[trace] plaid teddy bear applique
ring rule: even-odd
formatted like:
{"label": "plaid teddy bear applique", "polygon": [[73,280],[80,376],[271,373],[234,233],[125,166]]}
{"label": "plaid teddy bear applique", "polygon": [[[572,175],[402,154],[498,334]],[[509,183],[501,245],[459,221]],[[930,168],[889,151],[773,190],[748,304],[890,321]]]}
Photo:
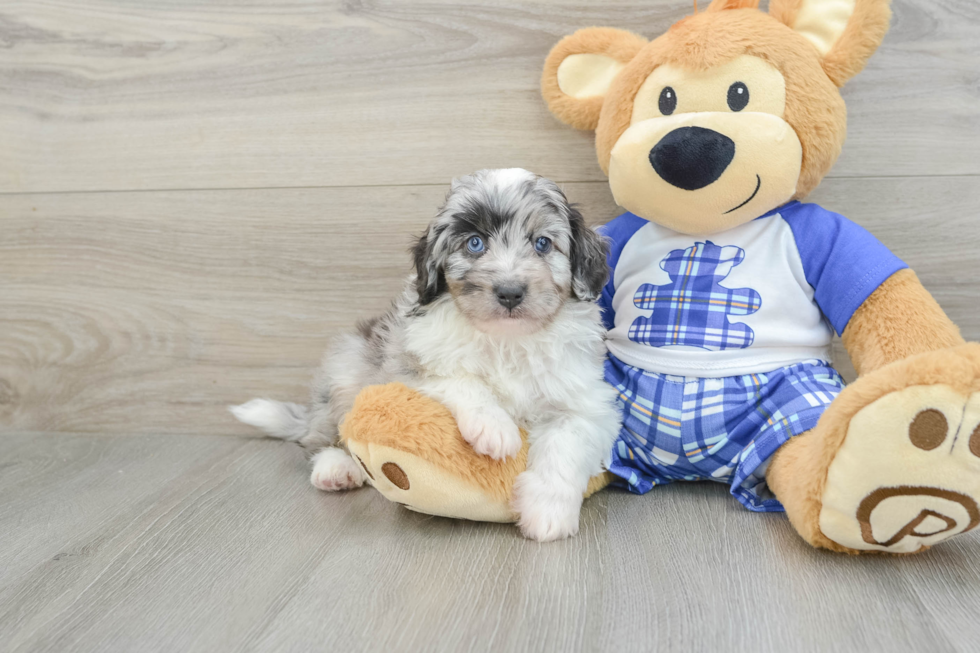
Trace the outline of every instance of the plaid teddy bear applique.
{"label": "plaid teddy bear applique", "polygon": [[695,243],[692,247],[672,251],[661,261],[660,266],[671,278],[671,283],[666,285],[641,284],[634,296],[634,304],[640,309],[653,311],[649,317],[638,317],[630,326],[628,337],[635,342],[656,347],[683,345],[714,351],[747,348],[753,344],[755,335],[752,329],[743,323],[729,321],[729,316],[745,316],[757,312],[761,306],[761,296],[752,288],[730,289],[720,285],[734,267],[744,261],[745,251],[737,246],[719,246],[708,241]]}

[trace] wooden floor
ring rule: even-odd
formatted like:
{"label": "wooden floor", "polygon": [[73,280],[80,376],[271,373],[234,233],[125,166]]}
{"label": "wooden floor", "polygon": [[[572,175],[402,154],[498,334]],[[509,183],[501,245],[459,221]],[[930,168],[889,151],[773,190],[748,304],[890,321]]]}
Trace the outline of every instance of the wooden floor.
{"label": "wooden floor", "polygon": [[745,512],[718,484],[684,484],[660,488],[642,499],[610,490],[587,501],[578,538],[544,545],[524,540],[512,526],[463,522],[411,514],[367,488],[344,494],[322,494],[304,481],[305,460],[296,446],[276,442],[201,435],[107,437],[59,435],[2,436],[0,491],[0,641],[5,651],[489,651],[567,652],[572,651],[976,651],[980,633],[980,536],[970,534],[919,556],[854,558],[816,551],[801,542],[783,517]]}
{"label": "wooden floor", "polygon": [[[543,58],[554,41],[582,26],[611,25],[654,36],[693,9],[691,1],[344,0],[12,0],[0,3],[0,651],[427,650],[885,650],[976,651],[980,633],[980,536],[966,536],[915,558],[846,558],[813,551],[799,541],[783,517],[748,514],[718,486],[676,485],[639,498],[608,491],[589,501],[578,538],[545,546],[524,541],[510,528],[415,516],[383,501],[371,489],[330,497],[309,487],[298,449],[258,439],[229,416],[225,405],[259,395],[303,401],[311,372],[329,336],[384,308],[409,270],[408,242],[430,219],[452,176],[486,167],[523,166],[559,181],[595,224],[618,213],[595,159],[592,138],[558,124],[545,109],[537,87]],[[892,30],[866,70],[845,88],[850,132],[844,155],[811,199],[868,227],[912,266],[969,339],[980,340],[980,7],[974,0],[894,0]],[[850,379],[854,376],[843,353],[836,362]]]}

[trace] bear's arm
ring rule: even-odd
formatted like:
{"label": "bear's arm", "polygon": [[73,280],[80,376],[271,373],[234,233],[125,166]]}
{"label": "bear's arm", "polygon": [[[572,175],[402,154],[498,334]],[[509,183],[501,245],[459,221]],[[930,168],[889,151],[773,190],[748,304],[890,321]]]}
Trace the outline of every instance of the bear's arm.
{"label": "bear's arm", "polygon": [[906,268],[896,272],[880,285],[855,311],[842,334],[843,343],[859,375],[871,372],[889,363],[920,353],[942,349],[964,344],[958,328],[947,316],[937,302],[923,286],[914,272]]}
{"label": "bear's arm", "polygon": [[839,214],[828,211],[814,204],[793,203],[781,209],[780,213],[793,232],[807,281],[814,289],[814,299],[841,338],[859,375],[867,374],[887,364],[917,354],[956,346],[964,343],[956,327],[910,269],[868,231]]}

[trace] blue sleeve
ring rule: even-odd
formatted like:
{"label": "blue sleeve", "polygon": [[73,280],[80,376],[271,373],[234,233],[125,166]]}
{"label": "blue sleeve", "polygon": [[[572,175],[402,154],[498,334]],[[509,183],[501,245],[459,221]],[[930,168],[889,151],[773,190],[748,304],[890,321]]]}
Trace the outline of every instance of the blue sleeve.
{"label": "blue sleeve", "polygon": [[615,271],[624,247],[632,237],[647,221],[631,213],[625,213],[596,229],[598,233],[606,238],[610,245],[608,260],[609,270],[609,279],[598,300],[602,313],[603,322],[607,330],[612,329],[615,323],[615,314],[612,303],[615,292]]}
{"label": "blue sleeve", "polygon": [[868,231],[843,216],[826,210],[815,204],[795,204],[780,213],[791,229],[802,261],[806,280],[815,289],[815,301],[838,334],[842,334],[854,313],[873,292],[894,273],[908,266],[895,255]]}

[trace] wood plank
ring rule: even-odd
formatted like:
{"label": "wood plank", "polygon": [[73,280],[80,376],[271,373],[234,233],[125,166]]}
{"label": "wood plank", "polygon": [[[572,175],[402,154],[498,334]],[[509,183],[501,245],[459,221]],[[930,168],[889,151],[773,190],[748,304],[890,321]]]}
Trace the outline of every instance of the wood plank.
{"label": "wood plank", "polygon": [[307,651],[311,650],[498,651],[855,650],[968,651],[980,634],[980,622],[971,618],[980,607],[975,571],[980,563],[980,535],[967,535],[915,558],[847,557],[814,550],[799,540],[784,517],[744,511],[720,484],[684,483],[659,488],[642,498],[609,489],[586,502],[580,536],[544,546],[524,540],[512,526],[455,521],[414,514],[386,501],[370,488],[339,494],[319,493],[308,484],[301,450],[278,442],[201,435],[109,437],[32,434],[0,437],[0,465],[18,478],[0,487],[0,531],[15,536],[0,538],[0,561],[16,563],[0,570],[0,640],[7,651]]}
{"label": "wood plank", "polygon": [[[617,651],[682,650],[834,651],[886,650],[954,650],[906,582],[901,570],[882,557],[851,558],[812,549],[795,534],[784,515],[750,513],[735,502],[723,486],[709,483],[686,483],[656,488],[647,495],[636,497],[610,491],[606,532],[612,534],[606,554],[610,563],[605,569],[604,648]],[[962,540],[969,556],[976,556],[978,540],[974,535]],[[976,595],[965,597],[966,605],[975,605]],[[979,631],[972,624],[966,628],[972,637]],[[925,559],[922,564],[935,572],[938,568]]]}
{"label": "wood plank", "polygon": [[[544,55],[561,36],[594,24],[627,28],[652,37],[692,11],[690,0],[650,0],[640,3],[558,1],[530,3],[505,0],[347,2],[318,0],[226,2],[86,0],[34,0],[0,7],[0,116],[0,192],[417,184],[443,184],[449,177],[483,167],[523,166],[562,181],[601,180],[590,136],[557,124],[541,102],[538,84]],[[980,43],[976,36],[980,13],[974,0],[895,0],[893,28],[866,71],[843,91],[850,107],[850,138],[834,176],[980,174],[980,103],[974,90]]]}
{"label": "wood plank", "polygon": [[[0,428],[42,431],[125,433],[251,433],[229,416],[224,407],[257,395],[304,401],[309,378],[330,336],[385,309],[410,267],[406,247],[435,211],[445,189],[425,186],[370,189],[331,189],[30,195],[5,198],[1,214],[6,229],[0,243],[0,410]],[[973,221],[980,212],[980,177],[830,180],[814,197],[864,224],[912,265],[969,339],[980,339],[975,271],[980,267],[980,235]],[[604,183],[567,184],[568,195],[594,220],[603,221],[617,212]]]}
{"label": "wood plank", "polygon": [[114,538],[138,516],[145,516],[169,491],[169,487],[190,473],[206,477],[208,470],[246,445],[246,441],[233,438],[197,438],[188,446],[185,437],[98,438],[37,434],[0,437],[0,522],[3,535],[0,555],[0,622],[11,628],[34,609],[47,590],[40,584],[27,588],[17,585],[24,577],[39,574],[49,576],[60,594],[66,582],[73,581],[80,564],[114,544]]}
{"label": "wood plank", "polygon": [[[42,547],[67,553],[46,559],[47,551],[33,554],[41,562],[8,580],[0,604],[0,631],[7,651],[225,650],[248,639],[250,631],[275,611],[282,594],[333,550],[342,557],[350,544],[341,541],[348,526],[372,500],[382,509],[395,510],[378,497],[364,492],[343,497],[319,493],[307,483],[303,455],[296,445],[215,437],[142,437],[139,451],[121,446],[116,438],[82,438],[100,455],[85,468],[64,465],[59,450],[65,437],[27,436],[33,446],[29,455],[42,459],[66,480],[59,494],[34,496],[31,485],[16,487],[12,516],[54,515]],[[133,502],[130,493],[144,494],[142,469],[159,476],[169,463],[184,468],[146,500]],[[61,503],[98,518],[95,522],[64,519]],[[19,464],[20,458],[3,452],[5,462]],[[11,523],[4,512],[4,530]]]}
{"label": "wood plank", "polygon": [[[972,626],[974,622],[969,621],[970,615],[975,614],[973,604],[976,599],[976,588],[980,587],[980,570],[975,561],[980,541],[974,536],[950,541],[948,546],[939,546],[929,551],[927,560],[919,560],[913,557],[907,566],[892,560],[893,567],[901,572],[904,577],[906,586],[918,596],[923,614],[928,614],[936,624],[943,637],[959,651],[971,651],[976,648],[979,634]],[[971,624],[965,629],[959,625],[965,623]]]}

